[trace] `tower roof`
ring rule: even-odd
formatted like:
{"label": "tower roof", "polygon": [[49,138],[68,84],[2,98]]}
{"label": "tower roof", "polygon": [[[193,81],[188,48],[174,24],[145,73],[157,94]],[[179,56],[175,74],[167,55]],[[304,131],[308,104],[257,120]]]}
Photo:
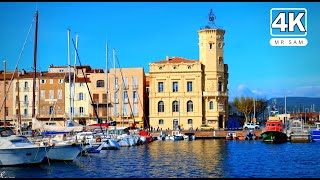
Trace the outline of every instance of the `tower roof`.
{"label": "tower roof", "polygon": [[155,62],[153,63],[159,64],[174,63],[194,63],[198,61],[199,60],[189,60],[185,58],[177,57],[171,57],[173,58],[168,58],[168,59]]}

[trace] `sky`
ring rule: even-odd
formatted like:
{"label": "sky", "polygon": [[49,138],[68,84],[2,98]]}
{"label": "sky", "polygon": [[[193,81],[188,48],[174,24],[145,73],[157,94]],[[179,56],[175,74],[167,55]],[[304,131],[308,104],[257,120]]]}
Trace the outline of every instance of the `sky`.
{"label": "sky", "polygon": [[[0,3],[0,60],[6,59],[6,71],[14,71],[30,27],[33,21],[36,9],[39,11],[39,21],[37,67],[37,71],[47,71],[50,64],[57,66],[64,66],[68,64],[68,44],[67,28],[71,28],[71,38],[75,39],[75,34],[79,35],[79,54],[82,65],[89,65],[93,68],[106,68],[106,40],[109,45],[109,65],[111,65],[111,49],[115,48],[121,67],[143,67],[145,72],[149,72],[149,63],[164,60],[167,55],[181,57],[193,60],[199,60],[198,33],[201,27],[207,25],[210,8],[216,16],[215,23],[226,31],[225,36],[224,59],[229,68],[229,100],[242,95],[246,96],[266,98],[290,96],[309,97],[320,97],[320,23],[316,17],[320,17],[320,2],[306,2],[295,3],[247,2],[199,2],[118,2],[75,2],[71,3],[61,2],[13,2],[11,3]],[[270,8],[307,8],[308,17],[307,37],[308,45],[304,47],[274,47],[270,45]],[[32,71],[33,61],[34,26],[33,25],[18,65],[19,70]],[[0,63],[0,69],[3,70],[4,63]],[[73,48],[71,48],[73,61]]]}

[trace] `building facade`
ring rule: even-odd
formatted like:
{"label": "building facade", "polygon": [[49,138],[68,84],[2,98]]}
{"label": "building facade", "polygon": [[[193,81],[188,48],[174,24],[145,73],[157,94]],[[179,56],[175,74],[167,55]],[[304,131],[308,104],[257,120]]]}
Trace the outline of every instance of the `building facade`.
{"label": "building facade", "polygon": [[68,77],[66,73],[56,73],[44,72],[40,72],[39,80],[40,84],[39,99],[40,105],[39,109],[38,120],[45,121],[49,123],[49,121],[51,121],[50,123],[54,121],[61,126],[63,126],[65,121],[65,88],[65,84],[64,82],[66,77]]}
{"label": "building facade", "polygon": [[[11,72],[6,72],[5,79],[6,77],[6,92],[4,92],[4,73],[2,70],[0,73],[0,95],[1,99],[0,106],[2,106],[2,108],[0,114],[0,119],[3,120],[4,120],[4,115],[6,116],[6,120],[12,124],[12,126],[15,122],[15,116],[14,108],[13,93],[14,95],[13,87],[13,83],[9,88],[11,78],[12,78],[13,73]],[[6,107],[4,107],[4,100],[6,100]],[[13,78],[16,78],[17,73],[16,73]],[[2,127],[3,123],[1,120],[1,125]],[[7,96],[6,94],[7,91]]]}
{"label": "building facade", "polygon": [[207,124],[217,129],[225,127],[225,122],[228,118],[228,67],[224,62],[224,36],[225,32],[223,29],[207,26],[198,31],[199,41],[199,60],[189,60],[184,58],[176,57],[169,58],[167,55],[166,60],[159,61],[149,64],[150,70],[150,89],[149,96],[150,124],[153,128],[168,129],[174,129],[179,126],[184,129],[199,128],[203,124]]}
{"label": "building facade", "polygon": [[128,126],[133,124],[134,122],[136,126],[140,128],[145,126],[145,101],[144,97],[145,91],[145,74],[143,68],[111,68],[108,74],[108,83],[110,96],[109,100],[110,104],[110,120],[116,121],[117,126]]}

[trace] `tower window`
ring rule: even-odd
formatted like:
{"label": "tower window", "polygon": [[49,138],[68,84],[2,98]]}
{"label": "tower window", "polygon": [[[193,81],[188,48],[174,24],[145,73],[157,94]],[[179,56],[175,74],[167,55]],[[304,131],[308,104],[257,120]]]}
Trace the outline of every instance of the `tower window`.
{"label": "tower window", "polygon": [[222,65],[222,57],[219,57],[219,65]]}
{"label": "tower window", "polygon": [[210,44],[210,49],[212,49],[212,45],[214,44],[210,43],[209,46]]}

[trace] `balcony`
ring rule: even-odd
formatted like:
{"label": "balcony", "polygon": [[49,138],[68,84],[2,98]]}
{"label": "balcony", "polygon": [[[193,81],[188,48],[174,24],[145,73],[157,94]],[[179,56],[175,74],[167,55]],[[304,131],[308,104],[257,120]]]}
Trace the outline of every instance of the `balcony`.
{"label": "balcony", "polygon": [[228,96],[228,92],[214,91],[209,91],[211,92],[205,91],[204,90],[203,95],[204,97],[217,96]]}
{"label": "balcony", "polygon": [[28,106],[29,104],[29,102],[27,101],[25,101],[23,102],[24,106]]}
{"label": "balcony", "polygon": [[124,89],[126,90],[130,89],[129,88],[128,84],[123,84]]}

